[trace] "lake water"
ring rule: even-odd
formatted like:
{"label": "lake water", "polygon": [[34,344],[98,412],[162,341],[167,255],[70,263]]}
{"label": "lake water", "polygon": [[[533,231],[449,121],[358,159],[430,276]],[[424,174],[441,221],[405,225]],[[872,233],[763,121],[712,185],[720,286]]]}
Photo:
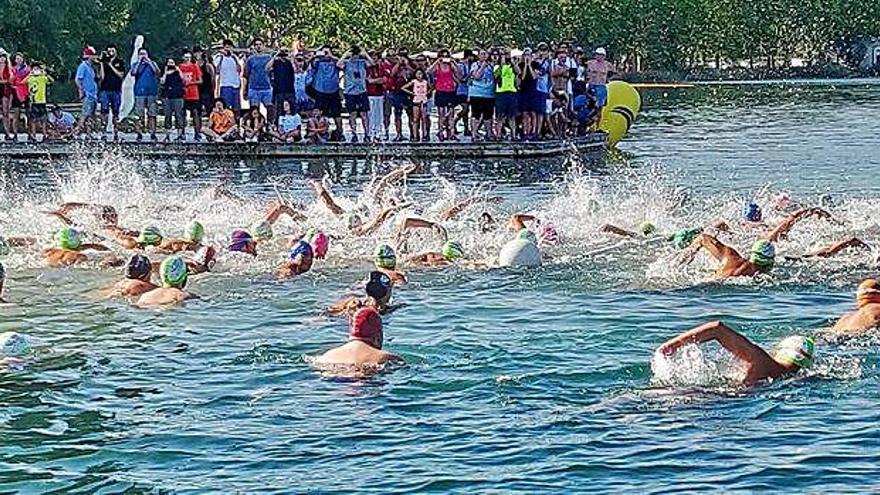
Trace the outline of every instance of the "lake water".
{"label": "lake water", "polygon": [[[256,261],[222,260],[218,272],[192,278],[191,289],[205,299],[163,312],[136,310],[123,301],[102,301],[95,294],[119,275],[96,266],[66,270],[42,270],[38,253],[20,249],[4,259],[9,277],[0,328],[29,334],[36,344],[34,363],[0,373],[0,491],[76,493],[210,492],[217,493],[524,493],[718,491],[854,492],[876,490],[880,467],[880,353],[876,336],[845,342],[819,342],[817,363],[808,373],[751,389],[738,389],[723,381],[738,368],[713,347],[676,365],[676,386],[653,379],[652,351],[667,338],[710,319],[723,319],[766,348],[791,333],[817,335],[835,316],[854,307],[853,292],[860,279],[877,273],[871,252],[853,252],[827,261],[782,260],[851,235],[880,243],[880,87],[862,84],[724,86],[644,93],[644,110],[620,154],[597,166],[569,158],[530,163],[492,162],[425,163],[400,192],[420,204],[414,211],[427,217],[469,192],[492,192],[508,200],[488,208],[499,218],[515,211],[533,212],[558,226],[564,240],[538,270],[408,270],[412,284],[394,294],[406,306],[386,319],[386,347],[410,363],[363,381],[319,375],[305,359],[346,340],[346,322],[320,315],[323,308],[350,291],[368,269],[374,244],[391,236],[391,225],[369,240],[337,239],[328,259],[299,280],[277,281],[270,272],[284,256],[281,246],[267,247]],[[4,164],[0,220],[4,235],[33,235],[46,244],[57,224],[35,212],[63,200],[102,201],[120,209],[122,224],[138,228],[154,224],[173,235],[193,216],[207,224],[209,240],[220,243],[232,227],[249,225],[276,196],[312,203],[306,179],[328,171],[347,206],[354,203],[372,171],[391,167],[385,162],[281,163],[136,162],[110,154],[103,159]],[[649,219],[664,233],[722,218],[737,220],[742,202],[755,197],[775,220],[769,200],[783,190],[805,205],[825,201],[841,224],[808,219],[778,246],[780,260],[770,280],[707,284],[712,262],[700,256],[687,268],[676,264],[674,251],[662,241],[624,242],[597,232],[607,221],[630,229]],[[446,225],[474,259],[490,258],[510,235],[502,231],[477,236],[474,226],[481,207]],[[342,236],[342,224],[318,206],[310,205],[310,222]],[[215,200],[207,190],[223,180],[248,203]],[[737,229],[725,240],[740,250],[750,245],[756,233]],[[435,239],[416,238],[414,248],[437,248]],[[276,231],[296,230],[285,219]]]}

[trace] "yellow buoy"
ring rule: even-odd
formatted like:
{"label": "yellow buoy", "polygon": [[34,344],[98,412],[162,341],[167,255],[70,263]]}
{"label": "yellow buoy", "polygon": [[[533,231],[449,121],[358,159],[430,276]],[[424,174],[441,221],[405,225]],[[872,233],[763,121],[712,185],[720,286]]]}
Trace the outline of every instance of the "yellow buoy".
{"label": "yellow buoy", "polygon": [[641,100],[639,92],[631,85],[623,81],[613,81],[608,84],[608,101],[604,108],[599,125],[599,129],[607,133],[609,147],[614,147],[626,134],[634,122],[640,110]]}

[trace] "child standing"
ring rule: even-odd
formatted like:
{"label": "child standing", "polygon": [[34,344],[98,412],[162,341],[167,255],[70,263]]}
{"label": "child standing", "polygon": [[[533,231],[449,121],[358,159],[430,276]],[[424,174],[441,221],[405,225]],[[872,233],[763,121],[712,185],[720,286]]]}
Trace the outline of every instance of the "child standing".
{"label": "child standing", "polygon": [[30,98],[30,105],[28,123],[28,140],[36,141],[36,132],[38,125],[44,140],[46,139],[47,101],[47,86],[53,79],[45,73],[45,69],[41,63],[34,63],[31,71],[24,81],[28,86]]}
{"label": "child standing", "polygon": [[425,118],[428,98],[430,90],[430,85],[425,77],[425,73],[422,69],[418,69],[415,73],[415,78],[404,86],[402,90],[412,95],[413,107],[413,134],[412,139],[415,143],[421,140],[426,142],[430,141],[429,127],[425,125]]}

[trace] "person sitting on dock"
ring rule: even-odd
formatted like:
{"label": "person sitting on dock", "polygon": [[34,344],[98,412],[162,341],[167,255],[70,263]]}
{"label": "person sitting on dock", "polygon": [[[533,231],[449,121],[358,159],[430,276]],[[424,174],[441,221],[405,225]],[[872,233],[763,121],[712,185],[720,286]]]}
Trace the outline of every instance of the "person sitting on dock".
{"label": "person sitting on dock", "polygon": [[273,136],[281,142],[288,143],[299,142],[302,138],[302,117],[293,111],[289,101],[283,101],[279,110],[277,133]]}
{"label": "person sitting on dock", "polygon": [[188,277],[188,268],[184,260],[179,256],[171,256],[162,261],[160,268],[160,278],[163,286],[147,292],[140,296],[135,305],[142,308],[167,306],[179,304],[187,300],[199,297],[184,290]]}
{"label": "person sitting on dock", "polygon": [[329,131],[329,121],[323,114],[322,110],[316,107],[312,111],[307,123],[307,141],[311,144],[323,144],[327,142],[330,136]]}
{"label": "person sitting on dock", "polygon": [[110,249],[100,244],[87,243],[83,243],[82,238],[82,234],[77,230],[70,227],[65,227],[56,232],[54,238],[55,246],[49,248],[44,251],[44,257],[49,265],[55,267],[71,266],[85,262],[89,259],[82,251],[88,250],[99,251],[110,251]]}
{"label": "person sitting on dock", "polygon": [[71,137],[76,121],[75,117],[69,112],[63,111],[59,105],[53,105],[52,109],[47,119],[46,138],[47,141],[52,141],[65,140]]}
{"label": "person sitting on dock", "polygon": [[106,292],[109,297],[138,297],[145,293],[157,288],[157,286],[151,282],[152,266],[150,259],[139,253],[135,253],[128,260],[125,267],[125,278],[119,281]]}
{"label": "person sitting on dock", "polygon": [[237,139],[239,134],[238,127],[235,122],[235,115],[231,110],[227,109],[225,103],[222,99],[218,98],[214,103],[214,107],[209,117],[209,126],[203,131],[209,140],[214,141],[231,141]]}
{"label": "person sitting on dock", "polygon": [[267,124],[266,118],[261,113],[259,107],[252,107],[241,120],[241,134],[243,139],[248,142],[263,142],[268,140],[269,135],[266,130]]}
{"label": "person sitting on dock", "polygon": [[360,367],[369,366],[375,367],[394,362],[403,363],[403,358],[382,350],[384,339],[381,316],[374,308],[366,307],[358,309],[350,319],[349,342],[339,347],[330,350],[315,358],[314,363],[318,365],[328,366],[339,365]]}
{"label": "person sitting on dock", "polygon": [[700,249],[705,249],[708,253],[722,264],[715,273],[715,279],[724,279],[733,277],[752,276],[769,273],[775,262],[775,248],[772,242],[765,239],[758,240],[751,246],[751,256],[747,259],[741,256],[736,250],[725,245],[716,238],[707,234],[699,234],[691,244],[691,251],[685,259],[688,263]]}

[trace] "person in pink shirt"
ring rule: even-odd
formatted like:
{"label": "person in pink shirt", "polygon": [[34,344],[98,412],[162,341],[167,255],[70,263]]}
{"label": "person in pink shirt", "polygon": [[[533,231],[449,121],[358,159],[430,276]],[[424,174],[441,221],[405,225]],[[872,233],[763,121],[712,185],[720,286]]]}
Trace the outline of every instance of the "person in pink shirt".
{"label": "person in pink shirt", "polygon": [[457,82],[461,78],[457,64],[453,63],[448,49],[444,49],[439,52],[438,57],[428,69],[428,73],[433,76],[435,84],[435,104],[438,116],[438,139],[442,141],[447,140],[457,140],[452,128],[455,107],[457,100],[456,96]]}
{"label": "person in pink shirt", "polygon": [[29,105],[29,89],[26,80],[32,69],[26,64],[25,59],[22,53],[19,52],[14,54],[12,62],[12,80],[13,92],[11,106],[12,113],[11,118],[11,128],[13,136],[18,135],[18,125],[20,121],[22,110],[27,110]]}

